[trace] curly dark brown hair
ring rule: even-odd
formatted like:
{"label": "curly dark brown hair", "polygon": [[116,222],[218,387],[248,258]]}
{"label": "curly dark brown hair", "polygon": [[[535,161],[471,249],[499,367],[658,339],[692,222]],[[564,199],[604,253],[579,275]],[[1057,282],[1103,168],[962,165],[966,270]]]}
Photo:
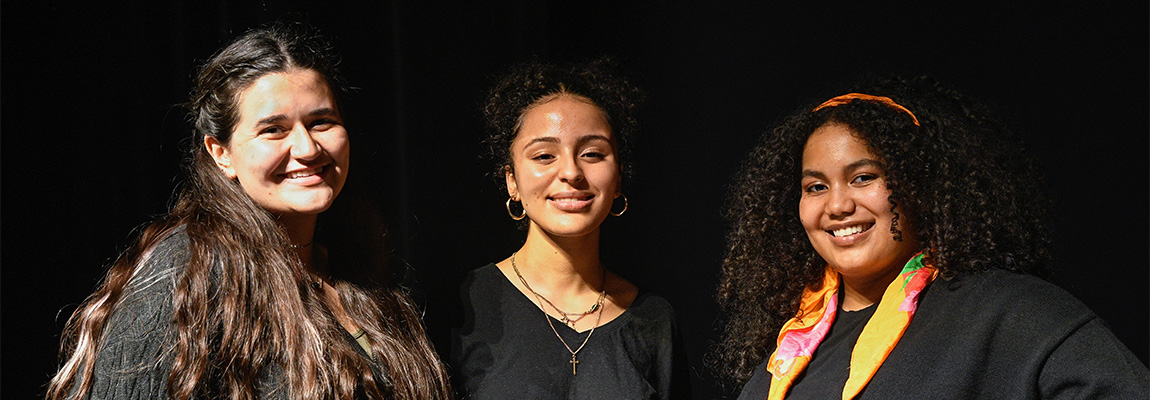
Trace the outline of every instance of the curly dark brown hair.
{"label": "curly dark brown hair", "polygon": [[[819,286],[826,264],[810,244],[799,218],[801,155],[808,136],[825,124],[845,124],[879,157],[891,195],[888,199],[915,228],[913,234],[944,279],[994,269],[1018,270],[1042,274],[1051,254],[1047,201],[1041,189],[1041,179],[1019,141],[983,107],[925,76],[913,79],[892,78],[854,88],[849,91],[887,97],[912,111],[922,125],[917,127],[909,114],[878,102],[858,100],[812,112],[817,102],[802,107],[761,139],[737,176],[725,215],[732,223],[717,297],[725,316],[725,330],[713,359],[723,377],[743,383],[774,347],[779,327],[797,313],[803,288]],[[892,225],[891,235],[908,235]]]}
{"label": "curly dark brown hair", "polygon": [[631,154],[634,133],[637,129],[636,112],[643,100],[643,94],[619,72],[614,61],[608,57],[602,57],[589,62],[564,64],[549,63],[534,60],[516,66],[500,78],[488,94],[483,108],[488,134],[484,142],[488,146],[487,155],[494,164],[493,179],[501,185],[505,185],[504,171],[512,165],[510,147],[519,130],[526,112],[541,101],[560,94],[573,95],[586,98],[603,111],[612,129],[616,143],[616,149],[625,187],[632,175]]}

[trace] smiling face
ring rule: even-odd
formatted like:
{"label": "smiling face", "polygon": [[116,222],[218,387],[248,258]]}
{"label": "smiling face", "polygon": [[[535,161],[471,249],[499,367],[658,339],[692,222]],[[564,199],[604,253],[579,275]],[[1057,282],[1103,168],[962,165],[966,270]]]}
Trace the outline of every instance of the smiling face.
{"label": "smiling face", "polygon": [[524,114],[520,129],[511,146],[512,167],[505,175],[509,196],[522,202],[533,228],[539,228],[550,234],[560,236],[579,236],[595,233],[609,212],[614,198],[619,195],[620,173],[612,130],[603,111],[585,98],[563,94],[531,106]]}
{"label": "smiling face", "polygon": [[799,213],[802,224],[815,250],[829,265],[847,280],[875,281],[895,277],[902,267],[919,249],[905,218],[900,219],[898,228],[903,232],[901,241],[896,241],[890,229],[895,215],[888,200],[891,193],[886,184],[886,176],[878,158],[846,125],[828,124],[816,129],[808,139],[802,154],[801,198],[799,204]]}
{"label": "smiling face", "polygon": [[285,72],[264,75],[240,93],[238,106],[239,118],[228,143],[222,143],[210,136],[205,139],[205,145],[221,170],[230,178],[237,180],[249,196],[265,209],[280,216],[315,215],[327,209],[341,190],[346,179],[349,160],[349,141],[333,95],[322,75],[312,70],[296,69]]}

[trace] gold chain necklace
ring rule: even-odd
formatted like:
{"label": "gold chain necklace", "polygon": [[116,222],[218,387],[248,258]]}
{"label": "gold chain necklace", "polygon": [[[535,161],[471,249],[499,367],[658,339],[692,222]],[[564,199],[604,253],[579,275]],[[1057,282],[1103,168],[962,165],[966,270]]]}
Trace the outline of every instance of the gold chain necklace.
{"label": "gold chain necklace", "polygon": [[572,356],[571,362],[573,375],[577,375],[577,353],[581,351],[588,342],[601,320],[602,314],[602,305],[605,298],[605,288],[606,272],[603,273],[603,280],[600,293],[597,302],[588,312],[584,313],[574,320],[572,323],[593,312],[599,310],[595,324],[591,329],[579,347],[573,350],[571,348],[556,330],[550,317],[546,312],[542,304],[544,301],[558,312],[564,315],[564,322],[568,321],[566,313],[554,306],[554,304],[532,289],[520,272],[515,261],[516,252],[511,255],[511,262],[514,270],[518,278],[521,282],[537,299],[540,309],[543,310],[545,319],[557,337]]}

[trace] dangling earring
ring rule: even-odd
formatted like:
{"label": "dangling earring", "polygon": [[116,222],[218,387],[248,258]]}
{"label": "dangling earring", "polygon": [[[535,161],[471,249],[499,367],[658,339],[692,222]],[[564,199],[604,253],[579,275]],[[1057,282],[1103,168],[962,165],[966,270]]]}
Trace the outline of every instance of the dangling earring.
{"label": "dangling earring", "polygon": [[508,213],[512,219],[517,221],[521,220],[526,217],[526,211],[524,208],[520,215],[516,215],[511,211],[510,204],[514,199],[510,196],[505,205]]}
{"label": "dangling earring", "polygon": [[617,213],[616,213],[612,211],[609,213],[614,216],[618,217],[624,214],[627,210],[629,205],[627,197],[624,194],[620,193],[620,195],[624,200],[624,206],[622,210]]}

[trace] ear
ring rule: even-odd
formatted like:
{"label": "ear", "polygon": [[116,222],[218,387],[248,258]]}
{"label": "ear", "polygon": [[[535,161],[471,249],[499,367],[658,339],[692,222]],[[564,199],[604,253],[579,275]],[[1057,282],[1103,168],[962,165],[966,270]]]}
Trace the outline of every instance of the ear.
{"label": "ear", "polygon": [[229,179],[236,179],[236,173],[231,161],[230,152],[227,147],[214,137],[206,135],[204,141],[205,148],[212,157],[216,164]]}
{"label": "ear", "polygon": [[505,179],[508,195],[515,201],[519,201],[519,194],[515,178],[514,173],[510,165],[505,165],[503,169],[505,174]]}

